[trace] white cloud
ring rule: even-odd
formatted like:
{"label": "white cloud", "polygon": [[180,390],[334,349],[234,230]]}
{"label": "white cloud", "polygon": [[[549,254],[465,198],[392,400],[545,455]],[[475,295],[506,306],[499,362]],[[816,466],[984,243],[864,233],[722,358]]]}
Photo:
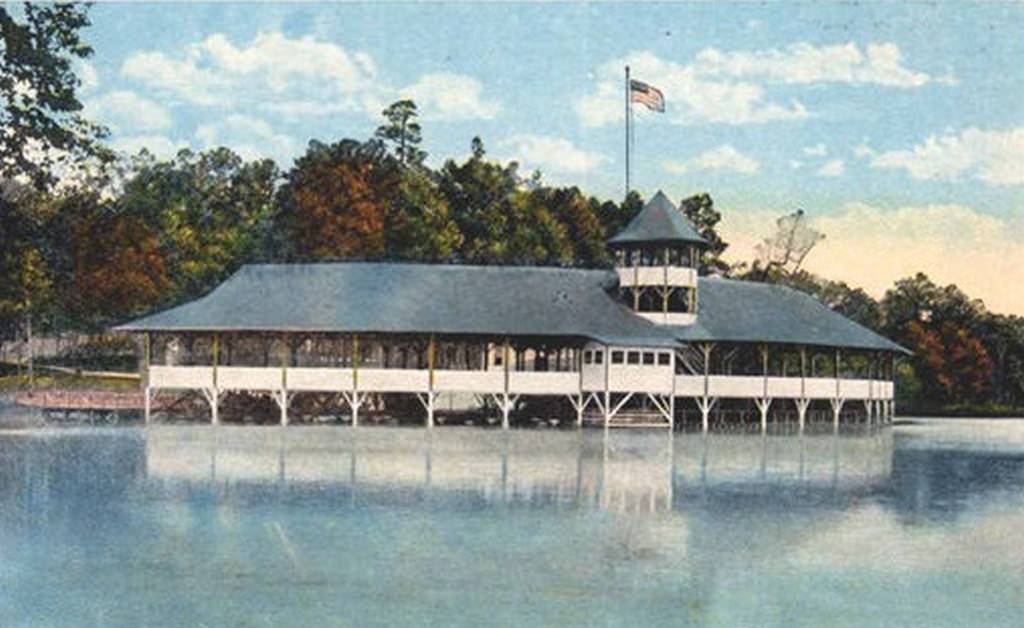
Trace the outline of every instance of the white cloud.
{"label": "white cloud", "polygon": [[666,95],[669,121],[682,124],[700,122],[747,124],[806,118],[810,114],[799,100],[784,102],[771,99],[766,93],[765,86],[774,84],[801,85],[831,83],[866,84],[913,89],[934,82],[950,82],[949,77],[940,79],[904,67],[900,48],[892,43],[868,44],[863,50],[856,43],[850,43],[818,47],[807,43],[798,43],[782,49],[728,52],[710,48],[699,53],[687,64],[663,59],[647,51],[633,53],[602,65],[597,71],[597,83],[593,92],[577,99],[575,106],[581,121],[588,126],[599,126],[619,121],[622,117],[622,67],[629,64],[635,76],[660,88]]}
{"label": "white cloud", "polygon": [[492,119],[499,113],[500,107],[497,102],[485,100],[483,96],[483,86],[479,81],[464,75],[448,73],[424,74],[417,82],[399,91],[404,96],[413,99],[419,107],[423,117],[444,120],[469,119]]}
{"label": "white cloud", "polygon": [[726,144],[709,150],[687,161],[682,162],[674,161],[663,162],[663,168],[670,173],[681,174],[691,171],[731,171],[743,174],[752,174],[759,171],[760,163],[755,159],[740,152],[730,145]]}
{"label": "white cloud", "polygon": [[[595,92],[577,99],[575,108],[582,122],[588,126],[599,126],[619,121],[623,119],[622,94],[622,67],[628,64],[635,75],[661,89],[666,95],[668,120],[681,125],[701,121],[730,124],[764,123],[769,121],[805,118],[808,114],[804,106],[796,101],[786,104],[767,101],[762,87],[751,82],[710,80],[702,77],[694,67],[663,60],[650,52],[637,52],[605,64],[598,71],[598,82]],[[639,115],[644,117],[645,111],[641,108],[635,108]]]}
{"label": "white cloud", "polygon": [[89,115],[113,128],[132,133],[165,129],[171,126],[172,121],[170,113],[166,108],[154,101],[130,91],[120,90],[107,93],[88,101],[86,108]]}
{"label": "white cloud", "polygon": [[1024,127],[988,131],[972,127],[958,133],[934,136],[908,150],[897,150],[878,153],[865,146],[858,148],[858,154],[869,159],[872,167],[878,168],[906,170],[913,178],[924,180],[956,180],[966,177],[976,178],[990,184],[1007,186],[1024,184]]}
{"label": "white cloud", "polygon": [[827,155],[828,151],[824,143],[819,143],[813,146],[803,147],[803,153],[808,156],[815,157],[823,157]]}
{"label": "white cloud", "polygon": [[586,173],[609,161],[608,157],[602,154],[581,149],[568,140],[549,136],[523,134],[509,137],[499,143],[500,152],[521,163],[525,168],[564,173]]}
{"label": "white cloud", "polygon": [[[861,203],[849,203],[834,213],[811,216],[812,224],[827,236],[808,257],[806,266],[813,273],[863,287],[878,298],[897,279],[923,271],[939,284],[956,283],[969,294],[983,299],[993,311],[1024,314],[1024,291],[1005,288],[1024,283],[1024,247],[1020,246],[1019,235],[1024,229],[1024,221],[1001,219],[962,205],[920,205],[888,209]],[[774,230],[774,220],[791,210],[780,209],[775,211],[724,211],[721,233],[730,246],[727,252],[730,261],[752,260],[755,255],[755,244]]]}
{"label": "white cloud", "polygon": [[347,112],[359,112],[376,117],[388,103],[404,95],[414,97],[426,118],[445,119],[493,118],[500,109],[499,104],[484,97],[482,84],[472,77],[450,73],[426,74],[405,88],[394,87],[381,73],[372,57],[365,52],[348,50],[339,45],[308,36],[291,38],[279,32],[261,32],[246,44],[236,44],[222,34],[214,34],[199,42],[186,46],[184,53],[176,56],[154,51],[134,53],[122,64],[121,73],[157,92],[196,105],[238,110],[245,106],[286,114],[325,115]]}
{"label": "white cloud", "polygon": [[240,114],[230,114],[218,123],[202,125],[195,132],[196,139],[202,148],[210,148],[223,145],[228,147],[246,159],[253,159],[271,157],[280,160],[293,156],[298,151],[299,145],[291,136],[277,132],[264,120]]}
{"label": "white cloud", "polygon": [[245,93],[268,93],[274,96],[292,92],[296,89],[312,89],[315,95],[328,93],[352,95],[373,85],[376,69],[371,59],[364,53],[351,53],[334,44],[318,41],[311,37],[289,38],[278,32],[261,32],[247,45],[236,46],[223,34],[213,34],[202,41],[187,46],[184,55],[176,58],[160,52],[141,52],[128,57],[121,68],[122,75],[197,105],[224,105]]}
{"label": "white cloud", "polygon": [[791,169],[794,170],[798,170],[802,168],[803,164],[804,163],[799,160],[790,160],[789,163]]}
{"label": "white cloud", "polygon": [[712,48],[704,50],[697,55],[695,64],[701,73],[710,76],[741,78],[757,78],[769,82],[787,84],[836,83],[859,84],[871,84],[891,87],[910,88],[919,87],[936,80],[925,73],[913,71],[903,66],[902,54],[898,46],[892,43],[869,43],[863,51],[855,42],[818,47],[802,41],[782,49],[725,52]]}
{"label": "white cloud", "polygon": [[824,177],[837,177],[843,175],[845,168],[844,161],[840,159],[833,159],[822,165],[817,171],[817,175]]}

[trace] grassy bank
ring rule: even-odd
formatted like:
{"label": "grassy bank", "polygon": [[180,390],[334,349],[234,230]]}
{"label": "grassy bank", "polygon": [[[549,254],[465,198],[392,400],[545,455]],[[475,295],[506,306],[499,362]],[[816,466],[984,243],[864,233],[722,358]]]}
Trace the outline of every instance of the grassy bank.
{"label": "grassy bank", "polygon": [[33,388],[37,390],[94,390],[128,392],[139,390],[139,381],[134,379],[105,377],[59,373],[43,373],[36,375],[32,383],[26,374],[0,376],[0,394],[6,394],[26,390]]}

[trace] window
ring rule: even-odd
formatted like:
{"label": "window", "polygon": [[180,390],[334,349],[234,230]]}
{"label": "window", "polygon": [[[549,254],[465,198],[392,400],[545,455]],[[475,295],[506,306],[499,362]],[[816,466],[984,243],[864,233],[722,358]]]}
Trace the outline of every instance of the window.
{"label": "window", "polygon": [[611,356],[611,364],[623,364],[623,351],[612,351]]}
{"label": "window", "polygon": [[664,352],[658,352],[658,364],[661,366],[669,366],[671,363],[671,354]]}
{"label": "window", "polygon": [[640,352],[636,351],[629,351],[627,354],[627,364],[635,365],[640,363]]}
{"label": "window", "polygon": [[585,350],[583,354],[583,364],[591,364],[593,360],[593,352],[589,350]]}
{"label": "window", "polygon": [[652,352],[643,352],[643,365],[655,365],[655,354]]}
{"label": "window", "polygon": [[603,362],[604,352],[600,350],[593,352],[594,356],[594,364],[602,364]]}

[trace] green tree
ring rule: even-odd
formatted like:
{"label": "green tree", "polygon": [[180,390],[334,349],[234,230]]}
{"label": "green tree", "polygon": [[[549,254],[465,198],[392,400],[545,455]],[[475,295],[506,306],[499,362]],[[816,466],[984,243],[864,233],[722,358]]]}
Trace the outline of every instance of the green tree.
{"label": "green tree", "polygon": [[216,148],[199,153],[183,150],[172,160],[156,160],[147,153],[139,154],[132,163],[130,176],[117,202],[121,212],[158,225],[157,231],[170,273],[174,278],[173,292],[167,297],[177,300],[195,297],[211,289],[246,261],[262,256],[259,247],[264,244],[263,234],[274,208],[274,196],[279,177],[277,167],[269,160],[245,161],[228,148]]}
{"label": "green tree", "polygon": [[7,178],[26,177],[40,187],[54,181],[54,168],[76,163],[88,157],[110,158],[100,143],[106,130],[88,121],[81,115],[82,105],[76,94],[80,81],[74,72],[73,61],[91,56],[93,50],[81,39],[81,31],[89,25],[88,6],[81,4],[39,4],[25,3],[20,13],[7,6],[0,6],[0,96],[3,100],[0,123],[4,131],[0,147],[0,175]]}
{"label": "green tree", "polygon": [[712,197],[706,193],[701,193],[683,199],[680,204],[680,209],[691,223],[695,226],[698,232],[707,242],[701,261],[699,271],[703,274],[714,272],[727,275],[730,266],[720,258],[729,245],[721,237],[717,230],[717,226],[722,217],[721,213],[715,209]]}
{"label": "green tree", "polygon": [[463,242],[463,238],[458,226],[452,218],[447,200],[441,193],[436,182],[429,174],[419,169],[407,169],[402,172],[400,185],[395,188],[389,202],[386,227],[388,257],[392,258],[436,262],[450,261],[455,258]]}
{"label": "green tree", "polygon": [[440,191],[451,210],[451,215],[463,237],[463,243],[457,260],[472,263],[491,264],[514,261],[509,251],[510,237],[516,221],[517,208],[513,206],[513,199],[519,188],[518,165],[513,162],[505,165],[487,160],[481,142],[473,155],[461,164],[449,159],[438,174]]}
{"label": "green tree", "polygon": [[418,113],[416,104],[411,100],[399,100],[388,106],[382,113],[386,120],[385,124],[378,127],[374,136],[392,147],[392,153],[401,164],[418,166],[422,164],[426,157],[426,153],[419,148],[422,138],[421,128],[417,121]]}

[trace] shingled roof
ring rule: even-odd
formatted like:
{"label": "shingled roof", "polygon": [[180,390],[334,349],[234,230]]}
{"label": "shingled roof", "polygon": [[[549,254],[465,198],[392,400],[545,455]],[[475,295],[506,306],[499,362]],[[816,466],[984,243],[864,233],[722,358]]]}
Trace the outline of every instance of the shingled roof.
{"label": "shingled roof", "polygon": [[809,295],[778,285],[714,278],[699,278],[699,309],[696,323],[684,326],[658,326],[636,315],[612,296],[618,277],[611,271],[536,267],[445,265],[349,262],[345,263],[247,265],[203,298],[120,326],[119,331],[296,331],[465,334],[587,338],[608,344],[646,346],[673,346],[683,342],[758,342],[840,347],[909,353],[906,349],[833,311]]}
{"label": "shingled roof", "polygon": [[830,309],[812,296],[785,286],[719,278],[699,278],[699,303],[697,321],[692,325],[672,327],[679,339],[685,342],[711,341],[726,342],[757,342],[837,347],[906,353],[910,351]]}
{"label": "shingled roof", "polygon": [[533,267],[448,265],[349,262],[345,263],[247,265],[203,298],[117,327],[121,331],[291,331],[421,333],[583,337],[606,343],[645,346],[677,346],[672,331],[641,318],[609,296],[607,290],[615,286],[616,276],[608,271]]}
{"label": "shingled roof", "polygon": [[667,197],[663,192],[658,191],[654,196],[623,230],[608,240],[608,244],[613,246],[620,245],[648,243],[706,243],[705,239],[701,236],[683,214]]}

